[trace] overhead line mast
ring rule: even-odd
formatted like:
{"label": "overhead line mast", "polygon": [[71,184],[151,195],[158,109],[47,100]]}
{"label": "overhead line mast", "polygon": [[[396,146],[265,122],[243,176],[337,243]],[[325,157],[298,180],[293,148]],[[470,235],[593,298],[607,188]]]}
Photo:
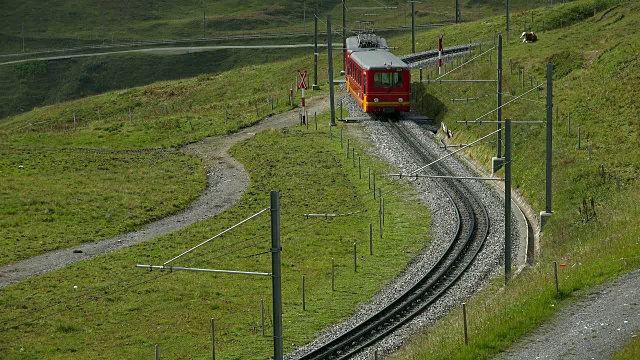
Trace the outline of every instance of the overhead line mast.
{"label": "overhead line mast", "polygon": [[346,0],[342,0],[342,17],[343,45],[343,69],[346,74],[346,56],[347,52],[346,47]]}

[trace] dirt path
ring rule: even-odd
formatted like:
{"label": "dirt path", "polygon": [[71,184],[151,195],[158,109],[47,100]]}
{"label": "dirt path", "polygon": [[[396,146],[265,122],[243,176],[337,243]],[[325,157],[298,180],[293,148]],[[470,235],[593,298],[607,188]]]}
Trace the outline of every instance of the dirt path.
{"label": "dirt path", "polygon": [[496,357],[496,359],[562,359],[566,360],[573,359],[577,360],[590,359],[607,359],[629,340],[640,333],[640,270],[636,270],[613,281],[590,289],[588,294],[580,297],[577,302],[559,310],[553,319],[541,326],[525,338],[517,343],[510,349]]}
{"label": "dirt path", "polygon": [[[174,232],[194,223],[217,215],[236,203],[249,185],[249,177],[243,166],[229,155],[228,151],[236,143],[253,137],[257,133],[270,129],[277,129],[297,124],[299,120],[297,109],[267,118],[253,126],[241,130],[233,134],[208,139],[183,147],[185,153],[201,159],[208,172],[208,185],[197,200],[186,210],[151,223],[141,229],[101,241],[88,243],[70,248],[57,250],[4,266],[0,267],[0,288],[26,279],[116,250],[124,248]],[[328,96],[314,98],[308,101],[308,109],[309,113],[326,111],[329,107]]]}

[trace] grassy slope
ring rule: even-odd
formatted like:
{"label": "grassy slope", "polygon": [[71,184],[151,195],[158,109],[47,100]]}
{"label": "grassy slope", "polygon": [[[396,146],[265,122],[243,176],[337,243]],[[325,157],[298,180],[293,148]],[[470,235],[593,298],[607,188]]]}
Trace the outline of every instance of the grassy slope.
{"label": "grassy slope", "polygon": [[[255,51],[231,50],[179,55],[129,54],[0,66],[0,118],[31,110],[32,108],[120,89],[144,85],[158,81],[189,77],[204,73],[218,72],[246,65],[279,60],[302,54],[305,50],[260,50],[257,56]],[[105,23],[105,38],[116,43],[133,39],[138,40],[193,38],[202,37],[202,2],[169,2],[160,0],[131,3],[119,1],[106,2],[90,0],[71,2],[6,1],[0,14],[0,53],[20,53],[22,49],[21,26],[25,24],[25,52],[69,48],[90,43],[102,43],[102,15]],[[305,23],[301,1],[286,0],[245,2],[240,8],[236,2],[226,1],[207,2],[209,37],[250,32],[312,32],[312,6],[308,4]],[[364,18],[372,20],[375,26],[389,26],[410,25],[411,19],[405,3],[399,0],[387,2],[398,9],[361,9],[372,5],[366,0],[353,0],[348,2],[347,28],[353,29],[359,27],[355,22]],[[416,24],[452,22],[454,18],[454,9],[450,0],[438,0],[416,5]],[[499,13],[498,0],[463,3],[462,16],[464,21]],[[326,31],[324,22],[326,12],[332,12],[336,30],[340,28],[341,8],[336,1],[319,3],[320,31]],[[511,5],[514,10],[532,7],[543,0],[529,1],[513,0]],[[257,42],[243,41],[248,44],[299,42],[300,39],[275,39]],[[19,55],[4,60],[21,59]],[[313,41],[310,36],[303,41]],[[378,16],[364,16],[373,13]]]}
{"label": "grassy slope", "polygon": [[[265,359],[273,352],[271,338],[261,336],[259,307],[260,299],[265,299],[267,315],[267,335],[270,331],[270,288],[268,279],[194,273],[151,273],[133,268],[136,263],[159,263],[267,206],[269,189],[280,189],[282,196],[282,216],[284,324],[285,347],[289,350],[312,339],[315,332],[352,312],[356,304],[369,298],[382,284],[400,271],[415,252],[425,244],[425,234],[429,221],[425,209],[411,200],[411,191],[399,184],[391,185],[380,179],[377,186],[384,188],[386,213],[384,240],[374,239],[374,256],[367,255],[368,223],[376,224],[378,203],[368,189],[366,175],[360,180],[351,159],[345,159],[338,137],[329,135],[327,115],[319,118],[319,131],[295,128],[260,134],[253,139],[234,147],[233,152],[251,173],[251,186],[238,204],[216,218],[196,224],[174,234],[41,276],[0,290],[3,309],[0,347],[6,359],[42,358],[61,359],[70,357],[119,359],[144,357],[153,352],[153,344],[159,343],[162,356],[172,358],[205,358],[208,352],[208,319],[215,317],[217,353],[219,357],[230,359]],[[270,257],[264,253],[269,247],[269,217],[265,214],[219,239],[176,265],[256,271],[269,271]],[[304,219],[303,213],[344,213],[364,209],[357,215],[332,219]],[[307,311],[301,311],[300,288],[301,274],[306,276]],[[352,252],[354,242],[358,243],[358,273],[353,273]],[[336,292],[331,291],[331,258],[336,262]],[[384,169],[362,153],[364,170],[373,165],[380,173]],[[24,321],[33,321],[13,329]]]}
{"label": "grassy slope", "polygon": [[207,52],[166,55],[158,54],[125,54],[51,61],[41,61],[0,66],[0,119],[38,107],[111,91],[145,85],[159,81],[193,77],[202,74],[217,73],[249,65],[278,61],[302,55],[305,50],[279,50],[262,50],[258,53],[250,50],[219,50]]}
{"label": "grassy slope", "polygon": [[632,359],[637,358],[637,355],[640,354],[640,337],[636,335],[634,338],[628,341],[624,348],[614,355],[610,360],[619,360]]}
{"label": "grassy slope", "polygon": [[[472,359],[489,358],[553,314],[553,308],[568,303],[574,293],[640,266],[640,229],[637,220],[640,216],[638,178],[640,174],[638,145],[640,141],[639,109],[634,100],[640,95],[637,55],[640,43],[635,36],[640,18],[640,6],[634,2],[598,1],[579,1],[570,5],[541,8],[535,12],[539,26],[572,22],[573,26],[540,32],[540,42],[526,45],[513,39],[505,43],[505,102],[529,88],[531,73],[534,85],[544,81],[546,64],[554,63],[554,102],[559,108],[559,119],[554,118],[554,171],[553,216],[545,228],[541,246],[541,255],[535,266],[520,276],[504,292],[494,292],[500,284],[494,284],[466,306],[470,314],[470,347],[460,347],[462,326],[458,312],[452,314],[427,334],[416,339],[411,347],[396,357],[402,359],[438,359],[446,352],[450,358]],[[451,143],[466,143],[492,130],[492,125],[473,126],[455,123],[460,119],[474,119],[492,108],[493,100],[464,103],[450,103],[451,98],[477,97],[493,93],[492,87],[468,86],[441,86],[430,84],[425,89],[438,100],[435,114],[455,133]],[[544,127],[520,125],[514,128],[514,184],[538,211],[544,209]],[[517,120],[540,120],[545,118],[544,93],[533,92],[526,100],[507,107],[502,115]],[[460,78],[495,77],[495,53],[492,66],[486,58],[459,74]],[[488,166],[494,153],[491,143],[475,147],[469,154]],[[463,42],[472,28],[462,26],[446,30],[445,39]],[[479,31],[481,37],[500,30],[504,21],[487,20]],[[552,261],[568,265],[560,268],[560,295],[555,295]],[[518,79],[517,70],[510,74],[509,60],[525,69],[525,88]],[[517,30],[530,18],[530,13],[519,13],[512,18]],[[577,127],[582,133],[582,149],[577,149]],[[569,135],[567,120],[570,111],[572,127]],[[586,138],[592,149],[591,161],[588,154]],[[620,180],[621,192],[616,191],[616,179]],[[600,171],[601,163],[605,165],[605,178]],[[431,32],[421,36],[434,37]],[[435,110],[425,105],[427,112]]]}
{"label": "grassy slope", "polygon": [[[289,87],[270,84],[270,73],[282,71],[294,75],[300,60],[260,67],[250,67],[218,75],[204,75],[183,81],[157,83],[141,88],[114,92],[42,108],[0,122],[0,179],[8,186],[0,188],[0,198],[3,204],[0,232],[2,241],[2,264],[63,247],[101,239],[131,230],[157,218],[186,207],[205,185],[205,171],[193,160],[173,148],[211,136],[223,134],[258,121],[255,111],[257,105],[260,116],[288,109],[285,99]],[[269,103],[273,97],[275,110]]]}
{"label": "grassy slope", "polygon": [[[49,1],[45,3],[32,0],[23,1],[8,0],[3,3],[3,10],[0,14],[0,49],[9,53],[22,52],[22,37],[25,36],[25,50],[30,51],[40,48],[63,48],[85,43],[121,42],[131,40],[199,38],[203,36],[203,1],[180,2],[161,0],[146,0],[133,3],[120,0],[106,2],[101,0]],[[283,32],[312,31],[314,3],[301,0],[260,0],[246,1],[240,6],[233,0],[205,1],[207,21],[208,36],[218,36],[238,33]],[[384,2],[390,9],[374,8],[381,6],[366,0],[348,0],[348,28],[358,27],[353,22],[367,19],[381,27],[404,25],[410,23],[410,9],[403,0],[391,0]],[[421,4],[415,4],[417,24],[448,23],[455,21],[455,4],[448,0],[436,0]],[[501,13],[504,5],[502,0],[462,0],[462,17],[465,22],[489,15]],[[321,20],[328,13],[332,13],[335,22],[341,18],[342,9],[340,0],[316,1]],[[528,9],[547,2],[546,0],[511,0],[511,9],[516,10]]]}
{"label": "grassy slope", "polygon": [[0,175],[3,185],[0,195],[3,204],[0,210],[0,261],[2,265],[53,250],[102,239],[131,231],[152,220],[187,207],[198,195],[205,185],[205,171],[197,160],[185,157],[180,151],[135,152],[127,151],[96,151],[74,148],[40,147],[17,145],[3,145],[0,151]]}

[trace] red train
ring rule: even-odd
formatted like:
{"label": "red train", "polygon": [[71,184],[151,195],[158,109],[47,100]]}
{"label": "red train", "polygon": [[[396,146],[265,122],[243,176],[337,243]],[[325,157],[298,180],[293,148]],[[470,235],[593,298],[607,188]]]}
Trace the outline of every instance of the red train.
{"label": "red train", "polygon": [[388,51],[386,40],[374,34],[361,34],[347,39],[346,66],[346,83],[347,89],[365,112],[376,113],[396,114],[410,111],[410,73],[408,65],[399,58]]}

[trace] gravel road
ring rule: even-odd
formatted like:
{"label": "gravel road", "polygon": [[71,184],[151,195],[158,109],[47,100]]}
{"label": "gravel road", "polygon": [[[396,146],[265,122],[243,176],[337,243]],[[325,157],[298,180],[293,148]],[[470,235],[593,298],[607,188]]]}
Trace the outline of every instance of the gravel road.
{"label": "gravel road", "polygon": [[[0,267],[0,288],[26,279],[116,250],[128,247],[181,229],[196,222],[217,215],[236,203],[249,185],[249,177],[243,166],[228,154],[228,150],[236,143],[247,139],[264,130],[281,128],[299,123],[298,110],[293,110],[288,112],[272,116],[250,127],[242,129],[235,133],[223,136],[205,139],[199,142],[188,145],[183,148],[184,153],[200,158],[207,170],[207,187],[193,204],[184,211],[149,224],[141,229],[101,241],[91,242],[71,248],[57,250],[24,260]],[[328,96],[322,96],[306,101],[309,113],[325,111],[328,107]]]}
{"label": "gravel road", "polygon": [[561,309],[552,320],[537,329],[506,352],[499,355],[496,359],[561,359],[566,360],[607,359],[614,353],[628,340],[640,334],[640,270],[636,270],[613,281],[589,290],[587,294],[578,297],[578,301]]}

